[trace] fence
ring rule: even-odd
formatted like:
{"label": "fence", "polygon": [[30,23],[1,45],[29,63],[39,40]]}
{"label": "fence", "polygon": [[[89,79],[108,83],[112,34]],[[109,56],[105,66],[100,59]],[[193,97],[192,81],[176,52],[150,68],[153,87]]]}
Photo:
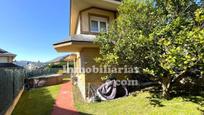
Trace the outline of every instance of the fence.
{"label": "fence", "polygon": [[45,75],[55,74],[61,69],[55,68],[51,68],[53,69],[38,69],[30,71],[26,71],[26,77],[30,78],[33,77]]}
{"label": "fence", "polygon": [[55,74],[60,70],[58,69],[39,69],[30,71],[23,69],[12,69],[10,68],[6,69],[0,68],[0,115],[4,115],[3,114],[9,107],[12,103],[15,98],[18,94],[21,89],[23,88],[24,84],[24,78],[29,77],[33,77],[45,75]]}
{"label": "fence", "polygon": [[21,69],[0,69],[0,115],[3,115],[12,103],[15,98],[23,87],[24,83],[24,79],[26,74],[25,75],[25,70]]}

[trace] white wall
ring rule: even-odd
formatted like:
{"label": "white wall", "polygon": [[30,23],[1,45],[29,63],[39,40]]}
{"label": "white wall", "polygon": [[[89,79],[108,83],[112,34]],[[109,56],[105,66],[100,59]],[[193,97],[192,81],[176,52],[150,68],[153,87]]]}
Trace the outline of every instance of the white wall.
{"label": "white wall", "polygon": [[0,57],[0,63],[8,63],[8,57]]}

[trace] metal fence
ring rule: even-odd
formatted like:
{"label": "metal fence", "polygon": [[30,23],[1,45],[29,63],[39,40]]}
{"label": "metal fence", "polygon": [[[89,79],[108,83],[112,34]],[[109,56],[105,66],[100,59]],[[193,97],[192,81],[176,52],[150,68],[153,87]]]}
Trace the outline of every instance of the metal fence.
{"label": "metal fence", "polygon": [[23,87],[24,83],[24,80],[26,73],[24,69],[0,69],[0,115],[4,115],[3,114],[8,108],[12,103],[15,98]]}
{"label": "metal fence", "polygon": [[50,69],[39,69],[28,71],[27,69],[26,73],[26,77],[28,78],[40,76],[45,75],[57,74],[56,73],[61,69],[57,68],[52,68]]}

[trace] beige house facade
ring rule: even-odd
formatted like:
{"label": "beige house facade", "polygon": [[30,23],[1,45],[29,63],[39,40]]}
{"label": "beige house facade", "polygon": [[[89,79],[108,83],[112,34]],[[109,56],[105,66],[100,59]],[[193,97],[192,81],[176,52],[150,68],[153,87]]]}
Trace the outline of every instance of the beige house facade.
{"label": "beige house facade", "polygon": [[[77,68],[88,68],[94,66],[98,67],[99,65],[96,63],[95,58],[99,57],[99,47],[95,44],[93,42],[97,35],[101,32],[106,32],[108,29],[108,27],[112,21],[116,18],[117,14],[117,7],[122,3],[118,0],[70,0],[70,33],[70,37],[63,41],[54,44],[54,48],[59,52],[68,52],[76,55],[69,59],[70,60],[74,61],[74,67]],[[105,76],[103,74],[89,73],[78,73],[74,75],[77,77],[77,84],[81,92],[81,93],[85,100],[88,96],[89,98],[89,85],[98,85],[102,84],[102,83],[101,77]]]}
{"label": "beige house facade", "polygon": [[13,61],[16,56],[16,55],[2,49],[0,49],[0,63],[13,63]]}

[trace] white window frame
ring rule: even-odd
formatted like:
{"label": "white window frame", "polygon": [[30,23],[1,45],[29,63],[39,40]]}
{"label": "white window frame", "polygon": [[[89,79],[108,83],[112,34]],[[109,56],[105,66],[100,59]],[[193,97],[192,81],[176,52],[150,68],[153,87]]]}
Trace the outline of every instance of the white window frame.
{"label": "white window frame", "polygon": [[[103,17],[91,16],[90,17],[90,32],[95,33],[97,33],[101,32],[100,27],[100,22],[105,22],[106,24],[106,29],[105,33],[108,29],[108,19]],[[92,31],[91,27],[92,29],[91,25],[91,21],[96,21],[98,24],[98,31]]]}

